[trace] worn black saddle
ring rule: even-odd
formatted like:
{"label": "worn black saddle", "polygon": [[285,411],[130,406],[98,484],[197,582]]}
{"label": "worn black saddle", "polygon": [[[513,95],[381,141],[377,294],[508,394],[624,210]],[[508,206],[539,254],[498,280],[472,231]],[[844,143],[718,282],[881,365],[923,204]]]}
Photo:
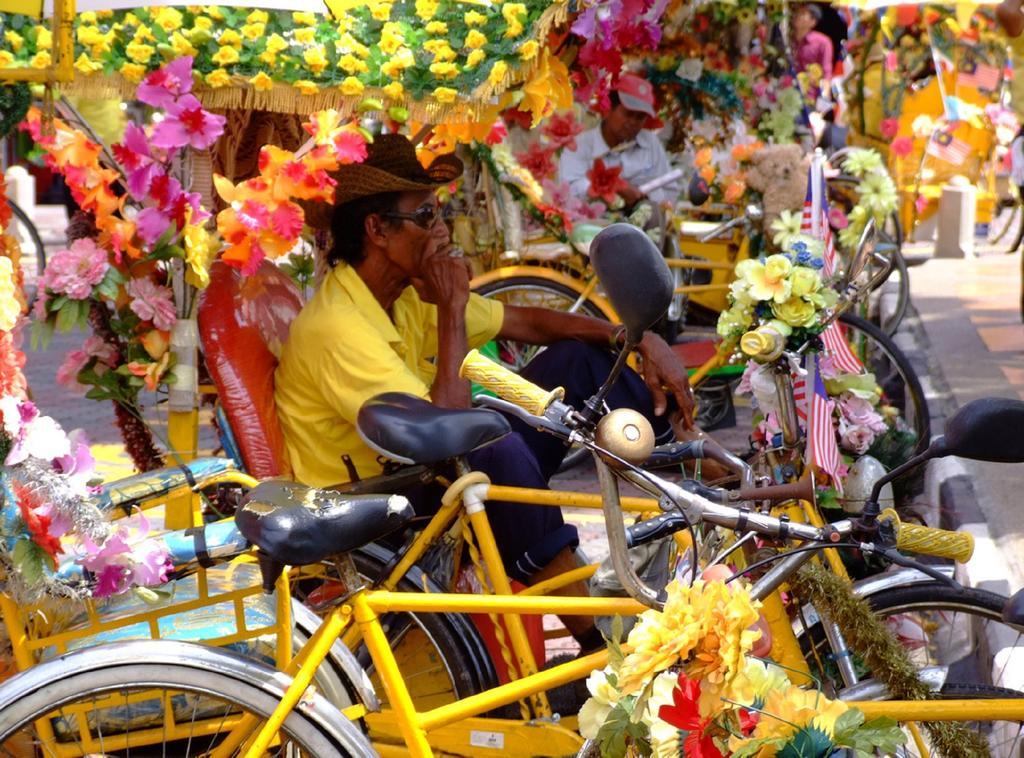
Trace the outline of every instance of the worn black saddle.
{"label": "worn black saddle", "polygon": [[497,412],[485,409],[448,409],[440,408],[423,399],[404,393],[391,392],[375,396],[362,406],[357,417],[357,429],[364,442],[372,449],[391,460],[407,464],[430,464],[458,457],[491,443],[510,433],[511,429],[507,419]]}

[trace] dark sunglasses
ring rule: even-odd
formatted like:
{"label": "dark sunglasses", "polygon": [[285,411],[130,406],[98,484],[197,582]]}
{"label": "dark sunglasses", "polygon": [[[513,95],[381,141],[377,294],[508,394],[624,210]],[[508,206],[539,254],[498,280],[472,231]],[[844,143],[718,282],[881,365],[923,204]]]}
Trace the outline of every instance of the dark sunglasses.
{"label": "dark sunglasses", "polygon": [[434,227],[440,217],[447,220],[451,217],[448,208],[438,205],[436,206],[423,206],[412,212],[400,212],[394,211],[381,214],[384,218],[399,220],[408,220],[412,222],[423,229],[428,230]]}

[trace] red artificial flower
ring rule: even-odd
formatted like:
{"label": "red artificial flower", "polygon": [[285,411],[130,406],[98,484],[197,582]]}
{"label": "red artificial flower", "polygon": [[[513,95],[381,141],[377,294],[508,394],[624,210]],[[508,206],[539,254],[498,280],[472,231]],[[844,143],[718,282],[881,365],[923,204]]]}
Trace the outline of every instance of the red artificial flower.
{"label": "red artificial flower", "polygon": [[501,118],[495,120],[485,140],[485,144],[492,146],[504,142],[508,135],[508,129]]}
{"label": "red artificial flower", "polygon": [[911,154],[913,150],[913,140],[907,136],[901,136],[893,140],[890,145],[890,149],[895,156],[899,157],[905,157]]}
{"label": "red artificial flower", "polygon": [[739,711],[739,723],[740,729],[744,736],[748,736],[753,732],[760,720],[760,715],[758,712],[740,708]]}
{"label": "red artificial flower", "polygon": [[531,130],[533,118],[530,113],[514,108],[510,108],[502,113],[502,118],[507,124],[516,125],[525,130]]}
{"label": "red artificial flower", "polygon": [[14,482],[13,487],[22,518],[29,532],[31,539],[51,557],[56,567],[56,556],[63,552],[60,543],[59,539],[50,534],[49,530],[52,520],[50,516],[38,511],[47,504],[41,502],[35,493],[20,482]]}
{"label": "red artificial flower", "polygon": [[882,137],[887,140],[892,140],[898,132],[899,128],[899,121],[895,118],[886,118],[881,121],[880,126],[880,132]]}
{"label": "red artificial flower", "polygon": [[662,705],[658,714],[660,719],[673,726],[688,733],[684,741],[683,754],[689,758],[724,758],[711,737],[705,734],[707,727],[712,723],[712,719],[701,719],[698,704],[701,692],[699,681],[691,680],[681,671],[676,687],[673,691],[673,705]]}
{"label": "red artificial flower", "polygon": [[542,146],[539,142],[532,142],[525,152],[517,153],[515,156],[522,166],[528,169],[538,182],[554,176],[556,172],[556,168],[553,158],[555,148]]}
{"label": "red artificial flower", "polygon": [[625,189],[628,185],[626,181],[621,178],[622,166],[607,168],[602,159],[598,158],[594,162],[593,167],[586,173],[590,183],[588,193],[590,197],[599,198],[609,205],[614,203],[620,190]]}
{"label": "red artificial flower", "polygon": [[572,111],[567,111],[561,114],[552,115],[549,119],[542,132],[550,141],[554,148],[567,148],[572,151],[577,150],[577,143],[575,137],[583,131],[583,126],[577,122]]}

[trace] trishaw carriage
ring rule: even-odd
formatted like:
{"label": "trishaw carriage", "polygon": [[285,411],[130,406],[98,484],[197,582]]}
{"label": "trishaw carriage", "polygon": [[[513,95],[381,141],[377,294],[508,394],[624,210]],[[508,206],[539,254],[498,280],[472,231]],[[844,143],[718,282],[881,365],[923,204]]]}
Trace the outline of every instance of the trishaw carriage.
{"label": "trishaw carriage", "polygon": [[[658,25],[664,6],[642,3],[613,23],[606,16],[622,4],[416,2],[335,4],[322,11],[212,7],[78,10],[57,2],[53,26],[5,20],[17,48],[0,75],[45,83],[42,108],[28,112],[24,125],[89,215],[43,273],[34,312],[40,330],[86,325],[93,332],[74,373],[94,400],[111,400],[138,417],[140,392],[167,387],[167,448],[126,434],[141,470],[162,452],[167,465],[97,489],[88,476],[87,446],[34,409],[20,373],[16,330],[24,303],[4,308],[4,450],[2,615],[16,675],[0,685],[0,746],[16,755],[118,755],[160,749],[169,754],[452,755],[692,754],[780,754],[811,739],[817,756],[843,748],[933,754],[956,744],[1007,745],[1024,709],[999,679],[959,680],[949,672],[955,653],[929,644],[912,656],[874,618],[932,618],[952,609],[1019,634],[1022,608],[992,593],[949,586],[949,573],[915,563],[896,549],[962,560],[974,549],[969,536],[909,523],[887,508],[880,478],[862,510],[829,524],[816,504],[843,491],[840,472],[807,444],[794,404],[799,382],[847,384],[835,392],[879,419],[877,436],[910,434],[900,422],[881,423],[885,392],[861,364],[823,379],[842,311],[866,296],[888,260],[870,222],[842,268],[813,232],[777,242],[774,255],[748,255],[733,282],[680,291],[660,247],[636,227],[616,222],[590,233],[588,284],[573,280],[567,293],[599,304],[596,315],[621,322],[609,377],[590,402],[575,408],[472,350],[461,371],[485,390],[478,409],[444,410],[412,396],[381,396],[360,410],[359,431],[391,462],[382,474],[332,492],[294,483],[272,394],[275,365],[318,266],[300,240],[333,192],[330,171],[364,158],[375,131],[406,131],[428,151],[488,140],[499,111],[513,105],[535,125],[572,103],[565,40],[593,54],[583,30],[612,36]],[[781,407],[751,464],[706,438],[654,448],[647,420],[620,410],[605,414],[603,399],[631,353],[679,295],[726,289],[715,360],[742,356],[746,378],[772,376]],[[610,558],[523,588],[506,574],[483,503],[489,500],[604,510]],[[601,494],[497,486],[468,466],[465,455],[508,434],[508,421],[496,409],[594,454]],[[1023,457],[1005,435],[1021,404],[979,404],[952,418],[944,438],[904,465],[951,453],[1008,462]],[[66,103],[52,105],[56,81],[71,91],[139,98],[159,118],[129,127],[122,143],[104,147]],[[516,164],[481,152],[478,191],[496,234],[487,253],[516,252]],[[542,613],[612,616],[607,649],[546,663]],[[788,329],[771,307],[741,309],[736,296],[758,301],[760,266],[782,267],[807,289],[801,326]],[[837,548],[851,546],[906,568],[853,584]],[[445,491],[438,514],[415,523],[403,491],[439,476]],[[224,457],[198,457],[199,405],[214,394]],[[732,473],[730,489],[664,473],[663,465],[707,459]],[[611,597],[567,597],[556,592],[574,581],[616,575],[621,589]],[[17,252],[0,258],[0,283],[15,295]],[[588,677],[586,703],[562,704],[563,686]],[[486,248],[488,235],[463,218],[454,233]],[[1001,720],[979,738],[957,722]],[[861,667],[827,665],[853,649]],[[828,407],[827,428],[838,457],[840,440]],[[560,214],[529,204],[547,223]],[[620,497],[619,478],[640,490]],[[620,619],[641,618],[628,637]]]}

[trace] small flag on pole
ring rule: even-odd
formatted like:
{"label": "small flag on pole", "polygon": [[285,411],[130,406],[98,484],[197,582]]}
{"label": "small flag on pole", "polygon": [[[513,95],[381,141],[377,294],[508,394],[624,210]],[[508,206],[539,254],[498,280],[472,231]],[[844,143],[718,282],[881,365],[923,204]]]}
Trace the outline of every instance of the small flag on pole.
{"label": "small flag on pole", "polygon": [[971,147],[966,143],[954,137],[949,131],[939,130],[934,133],[928,143],[924,152],[946,162],[958,166],[962,164],[971,153]]}
{"label": "small flag on pole", "polygon": [[980,63],[972,58],[965,57],[960,63],[957,76],[957,85],[986,90],[991,92],[996,90],[1000,79],[1000,72],[998,68],[984,63]]}
{"label": "small flag on pole", "polygon": [[813,362],[813,392],[810,399],[809,412],[807,454],[808,464],[816,466],[830,476],[837,491],[842,495],[842,484],[839,474],[842,461],[839,451],[833,419],[834,401],[829,400],[819,370],[819,357],[815,354]]}

